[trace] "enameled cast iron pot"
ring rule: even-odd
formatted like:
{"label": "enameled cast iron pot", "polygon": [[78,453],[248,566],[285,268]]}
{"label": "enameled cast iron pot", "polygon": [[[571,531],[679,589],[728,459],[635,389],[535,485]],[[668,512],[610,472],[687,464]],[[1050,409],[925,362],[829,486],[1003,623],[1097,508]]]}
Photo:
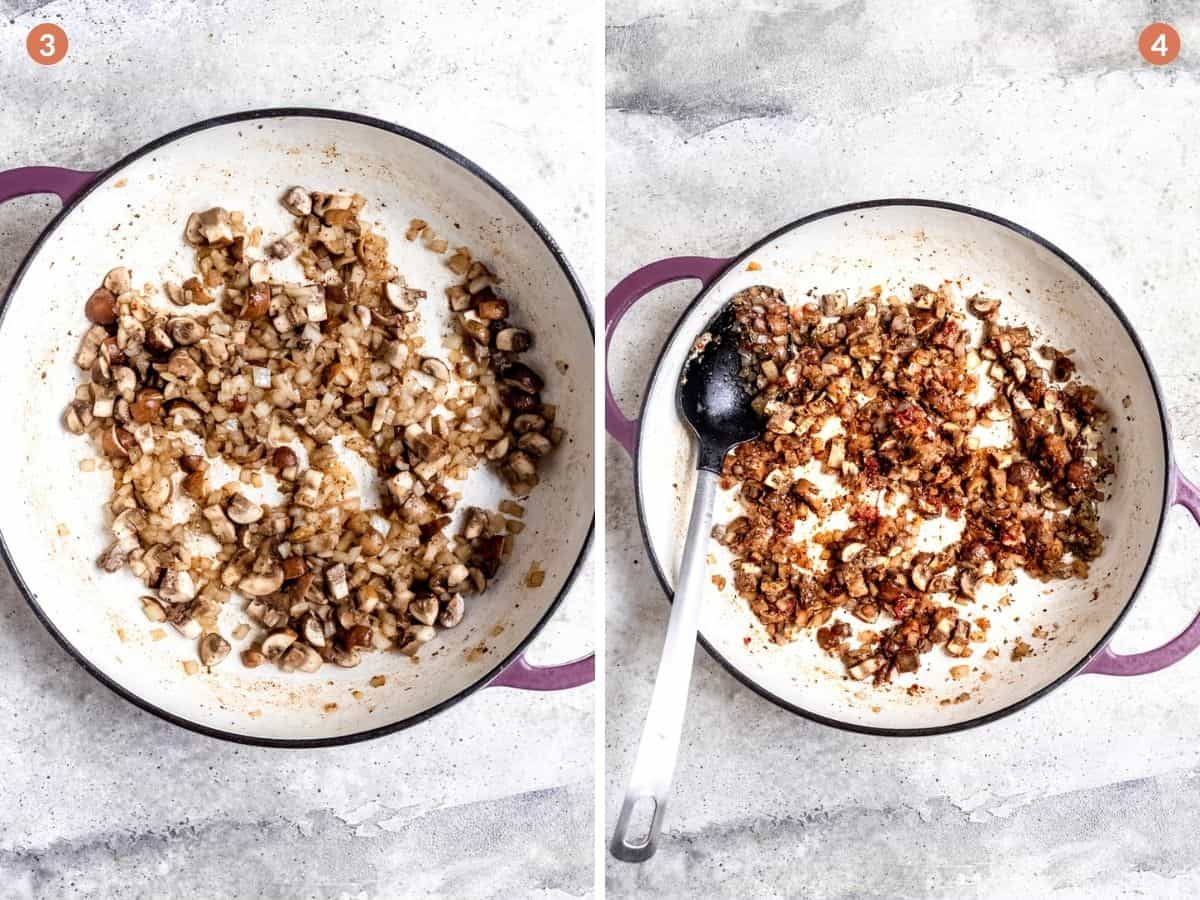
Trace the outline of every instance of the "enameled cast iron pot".
{"label": "enameled cast iron pot", "polygon": [[[732,259],[681,257],[654,262],[623,279],[607,296],[606,353],[620,319],[647,292],[671,282],[695,278],[703,288],[678,321],[652,372],[638,421],[625,418],[607,385],[607,429],[633,456],[639,517],[653,566],[668,595],[677,572],[694,476],[693,443],[676,410],[676,381],[691,343],[720,306],[738,291],[756,283],[778,287],[790,298],[845,289],[852,298],[879,284],[885,292],[961,278],[964,298],[979,290],[1003,300],[1002,315],[1030,324],[1050,345],[1073,349],[1080,377],[1098,388],[1118,428],[1112,439],[1119,467],[1100,515],[1107,542],[1088,579],[1044,584],[1022,577],[1011,592],[1012,606],[989,609],[990,645],[1005,649],[993,660],[976,651],[967,680],[948,678],[949,665],[963,662],[935,652],[923,657],[919,680],[926,691],[911,697],[903,688],[913,676],[884,691],[849,680],[811,639],[776,647],[729,584],[722,592],[709,582],[701,615],[700,642],[734,676],[761,695],[800,716],[855,731],[887,735],[931,735],[981,724],[1018,710],[1079,674],[1137,675],[1172,665],[1200,644],[1200,615],[1173,640],[1149,652],[1119,656],[1106,647],[1134,602],[1154,556],[1169,506],[1179,503],[1200,521],[1200,491],[1174,466],[1160,389],[1141,343],[1112,297],[1077,263],[1045,239],[1007,220],[966,207],[919,200],[882,200],[839,207],[805,217],[765,237]],[[712,543],[711,573],[730,576],[728,552]],[[730,496],[718,497],[716,522],[727,521],[737,514]],[[1035,653],[1015,663],[1009,652],[1019,638],[1028,642]],[[1039,624],[1052,641],[1033,636]]]}
{"label": "enameled cast iron pot", "polygon": [[[538,690],[570,688],[593,679],[591,656],[555,668],[530,666],[521,655],[569,589],[591,539],[593,508],[593,466],[592,367],[583,364],[558,373],[556,361],[590,359],[595,341],[583,290],[560,250],[532,213],[492,176],[454,151],[413,131],[358,115],[309,109],[276,109],[240,113],[207,120],[155,140],[99,174],[36,166],[0,173],[0,202],[26,194],[56,193],[65,204],[22,261],[0,309],[0,419],[8,430],[0,455],[8,486],[0,512],[0,550],[35,614],[74,658],[117,694],[170,721],[209,735],[257,744],[299,747],[345,743],[381,735],[417,723],[487,685]],[[193,264],[181,232],[189,212],[218,205],[242,210],[268,234],[284,232],[291,221],[277,198],[294,183],[313,189],[359,191],[368,198],[365,217],[382,225],[398,268],[437,299],[451,276],[439,257],[401,238],[411,218],[422,218],[501,272],[518,323],[536,335],[531,364],[547,374],[547,400],[556,403],[568,438],[551,458],[527,504],[526,527],[508,564],[455,629],[443,630],[418,665],[399,653],[369,653],[354,670],[324,666],[316,676],[244,669],[234,656],[210,673],[186,676],[180,661],[195,658],[195,646],[169,629],[167,638],[154,642],[137,598],[145,589],[130,573],[102,574],[94,562],[108,535],[103,507],[112,481],[106,473],[81,473],[80,460],[96,455],[89,442],[66,433],[60,417],[79,379],[73,360],[84,327],[83,302],[112,266],[129,265],[137,284],[180,278]],[[495,503],[502,495],[495,478],[478,471],[467,498]],[[445,326],[446,303],[430,302],[421,309],[427,334],[436,335]],[[522,581],[534,560],[546,571],[543,587],[528,590]],[[232,602],[221,616],[226,635],[240,615]],[[388,676],[385,688],[367,687],[374,675]]]}

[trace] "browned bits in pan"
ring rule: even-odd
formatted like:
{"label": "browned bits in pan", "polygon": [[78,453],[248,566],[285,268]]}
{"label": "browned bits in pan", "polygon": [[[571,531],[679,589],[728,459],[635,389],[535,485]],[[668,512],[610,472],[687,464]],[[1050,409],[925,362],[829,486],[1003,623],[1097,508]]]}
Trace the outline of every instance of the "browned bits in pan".
{"label": "browned bits in pan", "polygon": [[[1029,327],[1002,322],[1000,301],[978,295],[967,299],[964,312],[947,285],[935,290],[917,284],[908,299],[874,293],[851,304],[844,293],[826,294],[816,303],[790,308],[778,290],[752,287],[734,300],[743,330],[743,373],[760,391],[755,402],[767,421],[764,437],[736,448],[724,461],[724,484],[735,489],[742,514],[717,530],[717,538],[734,553],[733,584],[774,641],[784,643],[810,629],[820,647],[843,660],[849,677],[883,682],[918,669],[920,656],[939,646],[953,658],[973,655],[971,624],[958,611],[977,602],[984,585],[1008,585],[1019,570],[1040,581],[1084,576],[1104,545],[1097,511],[1113,467],[1101,444],[1106,416],[1093,388],[1074,379],[1075,367],[1067,355],[1047,347],[1035,352]],[[835,508],[848,515],[849,526],[814,534],[821,558],[811,560],[809,546],[792,538],[795,525],[812,515],[822,522]],[[920,525],[933,519],[957,524],[962,532],[934,552],[919,550]],[[838,496],[824,496],[807,472],[836,480]],[[849,641],[851,617],[872,626],[857,647]]]}
{"label": "browned bits in pan", "polygon": [[[265,242],[239,212],[216,207],[189,216],[182,237],[195,250],[195,274],[165,288],[169,306],[133,288],[128,269],[113,269],[83,305],[89,323],[75,361],[85,376],[62,418],[71,433],[89,435],[112,465],[111,542],[97,562],[107,572],[127,567],[154,594],[141,600],[147,616],[192,639],[205,666],[217,667],[233,650],[216,626],[221,606],[237,591],[256,632],[238,655],[247,668],[272,662],[286,672],[314,672],[323,665],[356,666],[363,652],[393,648],[416,657],[441,629],[456,627],[509,558],[525,507],[507,499],[497,509],[459,509],[458,484],[480,465],[490,466],[517,499],[536,487],[542,462],[562,438],[553,406],[542,402],[543,378],[518,356],[533,345],[532,334],[508,321],[513,309],[496,274],[460,246],[446,262],[456,281],[448,292],[456,331],[436,353],[417,333],[426,291],[409,284],[388,258],[388,242],[359,219],[366,199],[358,194],[312,192],[295,186],[281,200],[294,217],[290,234]],[[369,463],[385,487],[379,508],[365,509],[339,452],[352,451]],[[274,258],[293,257],[305,276],[301,283],[276,280],[259,244]],[[438,254],[448,249],[427,223],[414,219],[406,235]],[[258,488],[277,487],[283,499],[268,503]],[[234,638],[251,637],[247,625]]]}

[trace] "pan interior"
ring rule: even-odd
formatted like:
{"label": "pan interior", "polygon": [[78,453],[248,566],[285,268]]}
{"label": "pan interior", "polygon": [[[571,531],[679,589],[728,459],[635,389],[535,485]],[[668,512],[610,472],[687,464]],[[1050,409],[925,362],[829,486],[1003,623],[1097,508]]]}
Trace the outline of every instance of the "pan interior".
{"label": "pan interior", "polygon": [[[11,430],[0,451],[9,486],[0,509],[0,530],[16,570],[44,615],[80,658],[141,700],[191,723],[237,736],[281,740],[339,738],[411,720],[483,680],[526,641],[552,609],[587,541],[593,506],[591,470],[593,424],[591,367],[592,335],[570,278],[545,241],[515,207],[483,179],[420,141],[360,122],[302,114],[230,122],[190,132],[127,163],[86,196],[37,249],[9,299],[0,330],[0,415]],[[316,677],[242,668],[235,655],[212,672],[187,677],[180,662],[195,658],[195,645],[172,632],[154,641],[137,599],[145,587],[126,572],[105,576],[94,563],[105,544],[109,474],[80,472],[80,461],[96,455],[89,443],[65,432],[60,416],[79,378],[73,360],[84,325],[83,303],[111,266],[129,265],[137,283],[179,280],[192,264],[181,230],[189,212],[218,205],[242,211],[268,234],[282,234],[291,222],[277,198],[294,183],[311,189],[359,191],[369,199],[364,215],[390,239],[390,256],[413,285],[428,289],[425,334],[444,332],[449,317],[442,293],[453,277],[441,258],[402,237],[411,218],[423,218],[454,246],[465,245],[502,275],[517,323],[533,331],[536,343],[528,361],[547,376],[547,396],[568,434],[527,503],[526,528],[507,567],[484,595],[471,602],[461,626],[444,631],[417,663],[398,653],[367,654],[355,670],[324,666]],[[468,497],[494,503],[503,495],[497,479],[480,469],[469,484]],[[525,588],[525,575],[535,560],[547,574],[541,588]],[[226,635],[242,614],[235,598],[221,620]],[[385,688],[368,686],[375,675],[387,676]]]}
{"label": "pan interior", "polygon": [[[1153,379],[1128,329],[1097,289],[1059,254],[1011,227],[962,210],[901,203],[836,212],[792,228],[742,257],[685,315],[667,347],[645,401],[638,461],[639,504],[656,567],[672,582],[678,569],[694,475],[693,443],[673,407],[672,388],[692,338],[719,306],[751,283],[776,286],[792,300],[843,289],[854,298],[881,284],[885,293],[905,291],[914,283],[936,285],[947,279],[960,281],[963,298],[980,291],[1003,300],[1004,318],[1029,324],[1042,341],[1073,352],[1081,378],[1097,387],[1117,426],[1107,447],[1116,454],[1118,470],[1100,514],[1107,542],[1088,579],[1043,583],[1021,576],[1015,585],[982,597],[988,608],[961,612],[990,620],[990,638],[967,660],[953,659],[938,649],[922,657],[921,671],[880,689],[846,678],[841,663],[819,650],[810,636],[784,646],[774,645],[732,587],[729,554],[714,542],[710,549],[710,574],[725,576],[729,584],[723,591],[707,580],[700,633],[729,668],[783,704],[857,728],[903,730],[952,727],[1009,709],[1064,676],[1100,643],[1126,608],[1149,561],[1165,500],[1167,447]],[[717,521],[728,521],[738,514],[735,502],[718,499]],[[1025,641],[1034,652],[1016,663],[1011,654],[1018,641]],[[970,674],[952,679],[949,669],[967,662]],[[923,690],[910,694],[907,688],[915,679]],[[762,269],[746,271],[751,260]]]}

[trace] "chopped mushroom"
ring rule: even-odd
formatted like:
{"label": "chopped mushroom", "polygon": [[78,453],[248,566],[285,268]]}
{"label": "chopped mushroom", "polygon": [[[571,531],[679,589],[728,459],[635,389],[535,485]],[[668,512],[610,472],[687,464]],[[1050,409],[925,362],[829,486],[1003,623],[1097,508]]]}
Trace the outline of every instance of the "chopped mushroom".
{"label": "chopped mushroom", "polygon": [[320,667],[323,660],[316,650],[300,641],[296,641],[287,649],[279,659],[279,666],[282,671],[289,672],[298,670],[307,673],[316,672]]}
{"label": "chopped mushroom", "polygon": [[279,566],[266,573],[252,573],[241,579],[238,583],[238,589],[246,595],[256,597],[269,595],[278,591],[283,583],[283,568]]}
{"label": "chopped mushroom", "polygon": [[[734,586],[774,642],[783,643],[815,631],[817,645],[842,661],[850,678],[882,684],[918,669],[920,657],[940,644],[951,657],[970,657],[970,624],[957,610],[988,601],[990,587],[1008,584],[1019,569],[1039,580],[1084,577],[1103,546],[1098,510],[1115,467],[1100,438],[1107,418],[1096,391],[1070,370],[1063,385],[1032,355],[1032,332],[1023,325],[1000,325],[1000,301],[977,294],[962,304],[949,283],[935,289],[915,284],[908,300],[874,291],[851,304],[844,294],[827,294],[814,303],[792,308],[778,290],[757,285],[734,297],[743,378],[752,385],[767,427],[764,437],[736,447],[724,460],[722,485],[734,491],[740,515],[714,532],[733,557]],[[846,511],[847,525],[817,525],[820,564],[792,539],[796,523],[812,514],[824,521],[833,509]],[[919,524],[943,516],[957,522],[961,534],[935,553],[919,552]],[[790,473],[813,462],[837,483],[825,498],[812,482]],[[825,624],[839,607],[870,626],[852,648],[850,623]],[[1002,446],[974,432],[997,422],[1013,432]],[[517,416],[518,451],[535,455],[538,441],[527,442]],[[504,384],[520,389],[522,380],[501,372]],[[1048,347],[1042,357],[1055,361],[1063,355]],[[517,461],[511,453],[504,458],[511,471]]]}
{"label": "chopped mushroom", "polygon": [[198,652],[201,662],[207,666],[215,666],[225,659],[231,651],[231,645],[221,635],[214,632],[205,633],[200,639]]}
{"label": "chopped mushroom", "polygon": [[283,654],[297,639],[297,633],[286,628],[272,632],[261,644],[260,651],[264,658],[269,661],[274,661],[280,658]]}
{"label": "chopped mushroom", "polygon": [[[538,482],[541,462],[564,438],[538,372],[513,358],[533,345],[533,335],[509,322],[515,302],[496,293],[502,279],[467,248],[455,248],[444,262],[457,281],[447,289],[455,331],[438,350],[420,334],[426,294],[388,261],[388,241],[361,218],[365,197],[295,187],[281,197],[294,218],[287,233],[273,238],[250,226],[243,213],[216,206],[189,216],[183,230],[194,255],[195,271],[163,286],[171,311],[125,268],[112,269],[83,305],[88,323],[75,358],[83,381],[63,413],[64,428],[94,442],[113,474],[111,542],[97,560],[106,572],[126,568],[157,595],[141,602],[147,616],[195,638],[201,661],[214,666],[232,651],[215,627],[222,605],[235,593],[245,597],[248,618],[269,633],[259,645],[241,651],[247,668],[271,659],[287,671],[313,672],[323,664],[358,666],[364,652],[394,648],[410,655],[465,617],[464,595],[481,593],[512,556],[524,509],[507,499],[498,510],[470,509],[456,533],[451,524],[462,484],[477,466],[490,466],[509,486],[511,496],[525,497]],[[369,509],[339,456],[356,452],[388,486],[387,494]],[[416,220],[405,234],[437,254],[450,252],[449,242]],[[302,275],[284,282],[268,260],[292,257]],[[231,633],[237,641],[250,634],[245,623]]]}
{"label": "chopped mushroom", "polygon": [[246,525],[259,521],[263,515],[263,507],[248,500],[241,493],[235,493],[228,499],[226,507],[226,513],[229,519],[237,524]]}
{"label": "chopped mushroom", "polygon": [[285,208],[295,216],[305,216],[312,212],[313,205],[310,193],[301,187],[293,187],[287,192],[282,201]]}

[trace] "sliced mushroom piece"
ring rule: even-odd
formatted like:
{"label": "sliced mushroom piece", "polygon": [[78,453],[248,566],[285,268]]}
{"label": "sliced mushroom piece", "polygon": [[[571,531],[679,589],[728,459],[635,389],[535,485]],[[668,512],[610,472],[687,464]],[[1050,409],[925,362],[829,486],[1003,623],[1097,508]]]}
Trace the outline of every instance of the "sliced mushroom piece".
{"label": "sliced mushroom piece", "polygon": [[439,613],[439,604],[436,598],[432,597],[416,598],[410,602],[408,609],[409,615],[418,621],[426,625],[433,625],[437,620]]}
{"label": "sliced mushroom piece", "polygon": [[1027,374],[1027,368],[1024,361],[1020,357],[1012,356],[1006,360],[1008,367],[1014,378],[1018,383],[1022,383],[1026,380]]}
{"label": "sliced mushroom piece", "polygon": [[158,588],[158,594],[162,599],[171,604],[185,603],[193,599],[196,594],[196,586],[190,573],[185,569],[168,568],[164,572]]}
{"label": "sliced mushroom piece", "polygon": [[162,392],[152,388],[144,388],[135,395],[134,401],[130,404],[129,411],[134,421],[139,424],[146,424],[158,421],[162,417],[163,403],[163,396]]}
{"label": "sliced mushroom piece", "polygon": [[500,370],[500,377],[503,383],[528,394],[536,394],[543,389],[544,383],[541,377],[529,367],[520,362],[510,362]]}
{"label": "sliced mushroom piece", "polygon": [[201,246],[204,242],[204,237],[201,228],[201,218],[199,213],[192,213],[187,220],[185,227],[185,240],[190,244],[194,246]]}
{"label": "sliced mushroom piece", "polygon": [[282,586],[284,580],[282,567],[277,566],[269,572],[265,573],[253,572],[241,579],[238,583],[238,590],[249,596],[255,597],[266,596],[277,592]]}
{"label": "sliced mushroom piece", "polygon": [[959,583],[959,587],[963,595],[973,600],[976,596],[977,588],[979,580],[976,574],[968,570],[964,570],[960,576]]}
{"label": "sliced mushroom piece", "polygon": [[137,445],[132,433],[114,424],[109,428],[105,429],[101,436],[101,447],[106,456],[119,460],[129,460],[132,449]]}
{"label": "sliced mushroom piece", "polygon": [[296,641],[285,651],[279,661],[280,669],[285,672],[290,672],[298,670],[305,673],[312,673],[317,671],[322,664],[323,660],[316,650],[300,641]]}
{"label": "sliced mushroom piece", "polygon": [[409,348],[406,343],[399,341],[387,341],[382,345],[379,358],[393,368],[399,370],[403,370],[407,362],[409,354]]}
{"label": "sliced mushroom piece", "polygon": [[845,458],[845,442],[839,439],[835,439],[830,443],[827,460],[828,467],[833,470],[840,470]]}
{"label": "sliced mushroom piece", "polygon": [[301,621],[300,634],[307,643],[314,647],[324,647],[326,643],[322,621],[314,613],[307,613]]}
{"label": "sliced mushroom piece", "polygon": [[115,572],[120,570],[128,558],[130,552],[129,548],[123,547],[120,542],[116,541],[103,551],[97,561],[98,567],[107,572]]}
{"label": "sliced mushroom piece", "polygon": [[505,319],[509,316],[509,305],[506,299],[493,295],[484,299],[478,300],[475,310],[480,319],[487,321],[499,321]]}
{"label": "sliced mushroom piece", "polygon": [[960,657],[968,655],[968,647],[970,628],[968,622],[964,619],[959,619],[951,636],[946,645],[946,651],[950,656]]}
{"label": "sliced mushroom piece", "polygon": [[296,632],[288,628],[284,628],[273,632],[264,639],[260,647],[260,651],[265,659],[272,661],[279,659],[293,644],[297,638]]}
{"label": "sliced mushroom piece", "polygon": [[400,648],[401,652],[410,656],[415,656],[422,646],[433,640],[436,635],[435,629],[428,625],[417,625],[408,630],[405,641]]}
{"label": "sliced mushroom piece", "polygon": [[186,316],[178,316],[171,319],[168,324],[168,332],[175,344],[182,346],[190,346],[204,337],[205,331],[203,326],[194,318]]}
{"label": "sliced mushroom piece", "polygon": [[954,629],[958,618],[957,614],[954,610],[946,608],[942,608],[935,611],[934,616],[934,623],[933,636],[935,640],[945,640],[950,636]]}
{"label": "sliced mushroom piece", "polygon": [[446,570],[445,577],[446,586],[451,589],[456,588],[468,580],[470,575],[468,567],[460,562],[452,565]]}
{"label": "sliced mushroom piece", "polygon": [[345,599],[349,593],[346,568],[344,564],[339,563],[326,569],[326,580],[331,596],[336,600]]}
{"label": "sliced mushroom piece", "polygon": [[226,506],[226,513],[229,519],[238,524],[247,525],[258,521],[262,518],[264,510],[261,506],[250,501],[240,493],[235,493],[228,500]]}
{"label": "sliced mushroom piece", "polygon": [[510,327],[501,330],[495,334],[495,345],[497,349],[506,352],[520,353],[529,350],[532,345],[532,339],[529,332],[515,327]]}
{"label": "sliced mushroom piece", "polygon": [[494,578],[499,569],[504,549],[504,538],[499,534],[478,540],[473,548],[472,561],[486,578]]}
{"label": "sliced mushroom piece", "polygon": [[164,291],[172,304],[178,306],[185,306],[189,302],[181,286],[178,282],[170,281],[166,281],[163,286]]}
{"label": "sliced mushroom piece", "polygon": [[128,402],[132,402],[136,397],[137,375],[133,370],[126,366],[115,366],[112,371],[113,386],[117,393]]}
{"label": "sliced mushroom piece", "polygon": [[116,299],[111,291],[103,287],[95,290],[86,301],[85,308],[85,314],[89,321],[98,325],[111,325],[117,321],[116,304]]}
{"label": "sliced mushroom piece", "polygon": [[211,667],[217,665],[227,657],[231,650],[231,644],[219,634],[214,632],[208,632],[203,635],[199,641],[198,652],[201,662],[205,665]]}
{"label": "sliced mushroom piece", "polygon": [[208,521],[213,535],[223,544],[231,544],[237,539],[236,530],[227,517],[224,510],[217,504],[205,507],[202,511],[204,518]]}
{"label": "sliced mushroom piece", "polygon": [[113,295],[119,296],[131,290],[131,273],[129,269],[125,267],[118,267],[109,271],[105,276],[103,282],[104,288],[112,292]]}
{"label": "sliced mushroom piece", "polygon": [[854,609],[853,614],[861,620],[867,623],[874,623],[877,619],[879,614],[879,610],[878,606],[872,603],[861,603]]}
{"label": "sliced mushroom piece", "polygon": [[324,475],[320,470],[309,468],[301,475],[301,487],[294,496],[297,505],[313,509],[317,503],[320,490],[324,480]]}
{"label": "sliced mushroom piece", "polygon": [[165,327],[166,321],[160,319],[152,323],[145,328],[144,345],[157,356],[164,356],[174,350],[174,343]]}
{"label": "sliced mushroom piece", "polygon": [[442,360],[432,357],[427,357],[422,360],[420,365],[421,371],[441,382],[449,381],[451,374],[448,366]]}
{"label": "sliced mushroom piece", "polygon": [[532,431],[521,435],[518,441],[518,445],[521,449],[538,457],[545,456],[554,448],[551,442],[545,435]]}
{"label": "sliced mushroom piece", "polygon": [[405,428],[404,441],[423,461],[432,461],[440,458],[448,452],[448,445],[446,440],[426,430],[420,424],[414,423]]}
{"label": "sliced mushroom piece", "polygon": [[291,188],[281,200],[282,204],[292,215],[300,217],[309,215],[313,210],[313,203],[311,194],[303,188],[297,186]]}
{"label": "sliced mushroom piece", "polygon": [[172,621],[172,624],[183,637],[190,639],[196,639],[202,634],[202,626],[194,619],[190,617],[185,617],[180,619]]}
{"label": "sliced mushroom piece", "polygon": [[108,331],[101,325],[93,324],[85,333],[81,341],[81,345],[76,357],[76,362],[79,368],[85,370],[90,370],[98,357],[102,345],[109,336]]}
{"label": "sliced mushroom piece", "polygon": [[910,578],[914,587],[919,591],[926,592],[930,582],[930,571],[927,565],[921,564],[915,564],[910,573]]}
{"label": "sliced mushroom piece", "polygon": [[270,288],[264,283],[252,283],[245,291],[243,302],[237,314],[239,319],[251,321],[265,317],[268,313],[270,308]]}
{"label": "sliced mushroom piece", "polygon": [[486,457],[490,460],[496,461],[502,459],[507,455],[511,443],[509,436],[504,436],[492,444],[486,452]]}
{"label": "sliced mushroom piece", "polygon": [[853,679],[858,680],[862,680],[869,676],[874,674],[882,668],[884,661],[881,657],[874,656],[866,659],[850,667],[848,672]]}
{"label": "sliced mushroom piece", "polygon": [[66,428],[75,435],[83,434],[87,425],[92,419],[91,411],[85,401],[75,401],[66,408],[63,421]]}
{"label": "sliced mushroom piece", "polygon": [[357,649],[352,647],[348,648],[342,648],[335,645],[331,651],[331,658],[334,663],[340,667],[347,668],[352,668],[358,666],[361,662],[361,656]]}
{"label": "sliced mushroom piece", "polygon": [[131,508],[123,511],[116,516],[111,526],[111,530],[120,545],[127,550],[136,549],[139,545],[139,534],[146,524],[146,518],[143,512]]}
{"label": "sliced mushroom piece", "polygon": [[302,242],[302,238],[294,232],[279,238],[267,246],[267,253],[272,257],[278,259],[283,259],[288,257],[299,248]]}
{"label": "sliced mushroom piece", "polygon": [[846,293],[841,291],[825,294],[820,297],[820,311],[823,316],[829,317],[840,316],[845,312],[848,300]]}
{"label": "sliced mushroom piece", "polygon": [[417,307],[418,300],[423,292],[412,291],[407,288],[403,280],[386,282],[384,286],[384,295],[388,302],[396,309],[401,312],[413,312]]}
{"label": "sliced mushroom piece", "polygon": [[232,243],[234,237],[231,225],[231,221],[228,211],[220,207],[214,207],[199,214],[198,230],[204,242],[212,246],[225,246]]}
{"label": "sliced mushroom piece", "polygon": [[969,308],[973,314],[982,319],[994,319],[1000,307],[1000,300],[984,297],[981,295],[974,295],[968,302]]}
{"label": "sliced mushroom piece", "polygon": [[842,549],[840,553],[840,558],[842,562],[848,562],[856,558],[862,551],[866,549],[866,544],[854,542],[846,544]]}
{"label": "sliced mushroom piece", "polygon": [[136,494],[143,507],[152,512],[160,512],[171,498],[172,484],[170,479],[165,477],[153,480],[150,485],[143,489],[137,487]]}
{"label": "sliced mushroom piece", "polygon": [[540,415],[533,413],[522,413],[513,418],[512,425],[513,431],[519,435],[535,431],[539,432],[544,430],[547,424],[545,419]]}
{"label": "sliced mushroom piece", "polygon": [[463,598],[460,594],[453,594],[446,602],[438,619],[439,624],[446,628],[450,628],[454,627],[461,622],[465,611],[465,604]]}
{"label": "sliced mushroom piece", "polygon": [[479,347],[486,349],[489,342],[491,333],[487,323],[478,318],[474,318],[464,313],[458,316],[458,322],[463,331],[476,342]]}
{"label": "sliced mushroom piece", "polygon": [[266,658],[262,652],[251,648],[241,651],[241,659],[244,666],[248,668],[256,668],[263,664]]}
{"label": "sliced mushroom piece", "polygon": [[167,365],[167,373],[186,384],[197,385],[204,377],[204,371],[196,360],[185,350],[179,349],[172,354]]}
{"label": "sliced mushroom piece", "polygon": [[472,541],[482,536],[487,528],[488,522],[486,513],[477,507],[470,507],[465,511],[462,534],[465,540]]}
{"label": "sliced mushroom piece", "polygon": [[537,471],[536,465],[533,460],[528,454],[518,450],[510,454],[505,461],[509,469],[522,480],[536,475]]}
{"label": "sliced mushroom piece", "polygon": [[214,298],[205,288],[204,284],[197,278],[193,277],[184,281],[181,287],[182,294],[186,305],[190,304],[207,305],[212,303]]}

